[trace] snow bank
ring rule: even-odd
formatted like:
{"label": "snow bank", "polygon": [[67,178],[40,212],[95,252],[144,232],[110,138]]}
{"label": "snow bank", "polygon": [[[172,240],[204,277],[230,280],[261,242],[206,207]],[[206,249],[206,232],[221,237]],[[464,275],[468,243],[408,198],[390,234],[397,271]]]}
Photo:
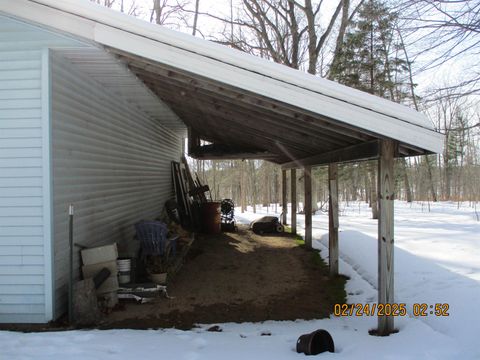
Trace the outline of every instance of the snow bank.
{"label": "snow bank", "polygon": [[[413,303],[450,303],[450,317],[433,317],[415,318],[411,316],[396,318],[395,323],[400,332],[385,338],[370,336],[368,330],[376,327],[376,317],[333,317],[329,319],[310,321],[269,322],[254,324],[221,324],[223,332],[208,332],[205,325],[191,331],[163,330],[138,331],[134,330],[80,331],[26,334],[0,331],[0,360],[30,359],[41,360],[62,358],[74,360],[105,359],[184,359],[188,360],[253,359],[299,359],[305,357],[295,352],[296,340],[300,335],[321,328],[328,330],[334,339],[336,354],[324,353],[321,358],[344,359],[372,358],[376,359],[480,359],[480,351],[476,347],[480,318],[479,312],[480,290],[480,226],[472,209],[464,205],[458,209],[455,203],[433,204],[429,213],[425,204],[407,204],[396,201],[395,291],[397,302],[405,302],[410,310]],[[347,284],[348,302],[353,303],[365,303],[376,302],[377,262],[376,221],[369,219],[369,208],[363,203],[343,204],[340,220],[340,272],[351,277]],[[327,216],[323,214],[313,217],[314,246],[320,249],[323,257],[328,258]],[[265,214],[267,209],[261,209],[257,214],[236,212],[238,221],[246,223]],[[303,225],[303,216],[298,216],[298,227],[300,233]],[[261,335],[270,332],[270,337]]]}

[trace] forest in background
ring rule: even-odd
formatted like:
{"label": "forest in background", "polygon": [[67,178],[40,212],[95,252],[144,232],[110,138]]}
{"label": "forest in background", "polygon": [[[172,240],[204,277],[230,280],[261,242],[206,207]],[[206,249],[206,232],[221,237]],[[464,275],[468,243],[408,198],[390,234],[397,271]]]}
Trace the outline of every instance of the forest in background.
{"label": "forest in background", "polygon": [[[440,154],[395,160],[397,198],[409,201],[469,201],[473,206],[480,198],[480,127],[479,96],[480,66],[477,59],[480,49],[480,2],[470,0],[459,1],[419,0],[387,1],[375,0],[230,0],[213,2],[209,0],[91,0],[160,25],[182,31],[346,85],[411,107],[426,114],[437,131],[445,135],[444,151]],[[228,161],[197,161],[189,158],[191,170],[197,172],[202,181],[210,186],[213,199],[230,198],[243,208],[257,204],[277,204],[281,202],[281,168],[277,165],[260,160]],[[339,165],[339,196],[342,201],[365,200],[376,207],[376,160]],[[312,168],[312,195],[320,208],[324,210],[328,203],[327,167]],[[297,201],[303,203],[303,171],[297,170],[295,179],[290,179],[290,171],[287,172],[288,190],[290,181],[297,181]]]}

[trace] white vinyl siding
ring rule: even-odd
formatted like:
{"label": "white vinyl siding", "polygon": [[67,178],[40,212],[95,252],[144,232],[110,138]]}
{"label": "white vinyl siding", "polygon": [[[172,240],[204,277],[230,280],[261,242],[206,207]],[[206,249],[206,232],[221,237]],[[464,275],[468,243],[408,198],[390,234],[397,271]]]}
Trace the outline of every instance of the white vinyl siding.
{"label": "white vinyl siding", "polygon": [[48,253],[51,242],[50,231],[49,164],[48,160],[49,142],[48,92],[43,91],[48,82],[48,63],[44,63],[46,47],[73,44],[67,39],[11,19],[0,16],[0,323],[10,322],[14,323],[23,322],[31,323],[51,321],[51,295],[46,287],[51,285],[51,265]]}
{"label": "white vinyl siding", "polygon": [[[152,219],[160,215],[165,202],[172,194],[171,173],[170,166],[172,160],[178,161],[181,155],[181,138],[140,111],[138,107],[123,100],[111,89],[105,87],[59,54],[52,53],[52,123],[53,171],[55,274],[55,315],[59,316],[65,311],[66,305],[68,270],[68,205],[72,203],[75,207],[74,230],[74,242],[87,246],[92,246],[132,239],[134,232],[133,224],[142,219]],[[75,267],[78,277],[79,261],[79,250],[75,248]],[[171,111],[165,106],[165,116]]]}
{"label": "white vinyl siding", "polygon": [[[68,249],[67,209],[69,203],[75,204],[75,242],[89,246],[133,238],[133,223],[141,219],[157,217],[172,192],[170,169],[170,161],[181,157],[181,136],[163,127],[160,123],[174,123],[176,116],[165,105],[150,98],[145,87],[139,82],[125,95],[126,88],[117,89],[100,84],[79,65],[74,65],[60,55],[49,55],[56,51],[64,51],[77,62],[87,57],[84,68],[88,68],[94,58],[118,67],[116,60],[102,55],[102,50],[35,26],[0,15],[0,323],[25,323],[46,322],[63,314],[65,310]],[[147,116],[135,98],[148,99]],[[75,269],[79,268],[77,247]]]}

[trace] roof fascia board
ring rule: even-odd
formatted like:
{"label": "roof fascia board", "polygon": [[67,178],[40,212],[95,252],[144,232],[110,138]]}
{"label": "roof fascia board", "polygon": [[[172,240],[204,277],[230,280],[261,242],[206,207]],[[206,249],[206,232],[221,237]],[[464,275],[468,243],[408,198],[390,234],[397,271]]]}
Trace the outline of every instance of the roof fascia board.
{"label": "roof fascia board", "polygon": [[34,23],[51,27],[69,34],[75,35],[88,40],[94,40],[94,34],[95,22],[78,16],[73,14],[67,13],[47,6],[24,0],[17,0],[13,1],[5,0],[0,0],[0,12],[33,22]]}

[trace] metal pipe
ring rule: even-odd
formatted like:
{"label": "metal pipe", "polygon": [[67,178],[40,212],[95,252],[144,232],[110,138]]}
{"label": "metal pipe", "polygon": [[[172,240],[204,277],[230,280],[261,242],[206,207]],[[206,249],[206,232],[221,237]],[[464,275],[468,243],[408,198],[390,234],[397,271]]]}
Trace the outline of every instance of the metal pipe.
{"label": "metal pipe", "polygon": [[68,296],[68,316],[69,324],[73,324],[73,280],[74,276],[73,271],[73,225],[74,207],[72,203],[69,206],[69,273]]}

